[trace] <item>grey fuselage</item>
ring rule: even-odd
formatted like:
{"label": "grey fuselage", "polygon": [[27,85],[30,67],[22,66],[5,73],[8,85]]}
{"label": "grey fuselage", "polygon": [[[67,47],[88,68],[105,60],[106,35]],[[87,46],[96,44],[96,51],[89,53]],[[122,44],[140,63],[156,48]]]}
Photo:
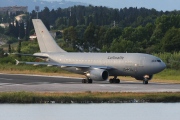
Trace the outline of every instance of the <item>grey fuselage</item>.
{"label": "grey fuselage", "polygon": [[[131,76],[133,77],[145,75],[152,75],[162,71],[166,66],[164,62],[159,58],[152,55],[139,53],[48,53],[51,63],[52,62],[64,64],[76,64],[94,66],[105,66],[114,69],[108,70],[110,76]],[[68,70],[69,71],[80,74],[84,74],[86,71],[84,70],[78,69],[75,67],[65,67],[64,69]],[[86,70],[88,71],[89,69]]]}

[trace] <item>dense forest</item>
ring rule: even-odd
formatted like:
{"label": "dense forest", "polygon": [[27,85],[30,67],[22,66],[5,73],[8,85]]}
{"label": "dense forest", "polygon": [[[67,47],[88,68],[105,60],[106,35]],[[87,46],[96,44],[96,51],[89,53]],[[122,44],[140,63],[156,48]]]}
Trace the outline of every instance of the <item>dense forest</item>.
{"label": "dense forest", "polygon": [[[69,51],[104,52],[131,52],[154,53],[159,53],[168,52],[172,53],[180,51],[180,11],[173,11],[169,12],[157,11],[155,9],[137,8],[132,8],[114,9],[106,7],[98,6],[90,6],[84,7],[86,6],[75,6],[68,8],[63,9],[59,8],[55,11],[54,9],[50,10],[46,7],[39,13],[39,18],[43,20],[47,28],[55,31],[60,30],[64,32],[56,37],[56,41],[61,41],[59,44]],[[36,13],[37,12],[33,11],[27,14],[26,18],[22,21],[18,22],[19,21],[13,22],[15,16],[21,14],[20,12],[15,14],[0,14],[0,18],[4,18],[0,22],[9,22],[9,28],[4,29],[0,27],[0,34],[4,34],[11,37],[7,43],[10,44],[18,41],[17,37],[18,38],[27,41],[30,35],[34,33],[32,22],[32,19],[36,18]]]}
{"label": "dense forest", "polygon": [[[91,5],[87,7],[83,6],[76,6],[69,8],[64,9],[50,10],[46,7],[39,13],[39,18],[43,20],[46,25],[48,29],[55,30],[63,30],[63,34],[58,36],[57,36],[56,40],[60,39],[64,41],[64,47],[69,47],[69,51],[89,51],[112,52],[137,52],[150,53],[169,52],[180,51],[180,11],[173,11],[169,12],[157,11],[155,9],[137,8],[131,8],[115,9],[99,6],[91,6]],[[8,13],[4,15],[0,15],[3,20],[9,22],[10,26],[6,29],[0,28],[0,33],[13,37],[7,42],[10,44],[17,41],[18,37],[25,40],[28,40],[30,34],[33,34],[33,30],[32,19],[36,18],[36,12],[32,11],[31,13],[26,13],[27,15],[22,22],[13,22],[15,15],[12,14],[10,16]],[[17,13],[17,15],[22,13]]]}

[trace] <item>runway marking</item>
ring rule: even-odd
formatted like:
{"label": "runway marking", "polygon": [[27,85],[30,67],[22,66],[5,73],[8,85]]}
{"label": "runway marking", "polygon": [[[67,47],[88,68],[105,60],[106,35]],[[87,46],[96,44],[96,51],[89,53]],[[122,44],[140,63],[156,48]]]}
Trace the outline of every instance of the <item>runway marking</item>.
{"label": "runway marking", "polygon": [[108,85],[97,85],[100,87],[113,88],[118,88],[123,86],[112,84]]}
{"label": "runway marking", "polygon": [[0,74],[4,75],[2,74],[7,75],[12,75],[10,76],[16,75],[27,76],[31,76],[44,77],[57,78],[67,78],[70,79],[68,78],[73,79],[81,79],[83,78],[74,77],[60,76],[52,76],[42,75],[28,74],[12,74],[4,73],[0,73]]}
{"label": "runway marking", "polygon": [[7,83],[0,83],[0,87],[5,86],[11,86],[13,84]]}
{"label": "runway marking", "polygon": [[0,77],[1,80],[5,80],[10,81],[14,79],[1,78]]}
{"label": "runway marking", "polygon": [[32,82],[30,83],[24,83],[25,85],[29,85],[33,84],[37,85],[42,84],[50,84],[50,82]]}

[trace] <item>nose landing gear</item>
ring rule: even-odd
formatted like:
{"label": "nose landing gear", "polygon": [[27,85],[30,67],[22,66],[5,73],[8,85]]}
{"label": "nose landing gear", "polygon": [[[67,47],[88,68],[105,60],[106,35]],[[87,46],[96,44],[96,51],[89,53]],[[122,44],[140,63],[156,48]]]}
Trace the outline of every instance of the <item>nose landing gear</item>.
{"label": "nose landing gear", "polygon": [[143,80],[143,84],[148,84],[148,80]]}
{"label": "nose landing gear", "polygon": [[150,77],[149,75],[145,75],[144,77],[143,84],[148,84],[148,81]]}

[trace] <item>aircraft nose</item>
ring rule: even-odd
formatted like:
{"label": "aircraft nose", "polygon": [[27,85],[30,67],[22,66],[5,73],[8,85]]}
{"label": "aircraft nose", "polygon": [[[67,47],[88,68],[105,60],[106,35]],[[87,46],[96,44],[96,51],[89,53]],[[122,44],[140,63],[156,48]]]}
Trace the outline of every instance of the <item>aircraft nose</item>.
{"label": "aircraft nose", "polygon": [[161,70],[164,70],[166,67],[166,65],[163,61],[161,65]]}

